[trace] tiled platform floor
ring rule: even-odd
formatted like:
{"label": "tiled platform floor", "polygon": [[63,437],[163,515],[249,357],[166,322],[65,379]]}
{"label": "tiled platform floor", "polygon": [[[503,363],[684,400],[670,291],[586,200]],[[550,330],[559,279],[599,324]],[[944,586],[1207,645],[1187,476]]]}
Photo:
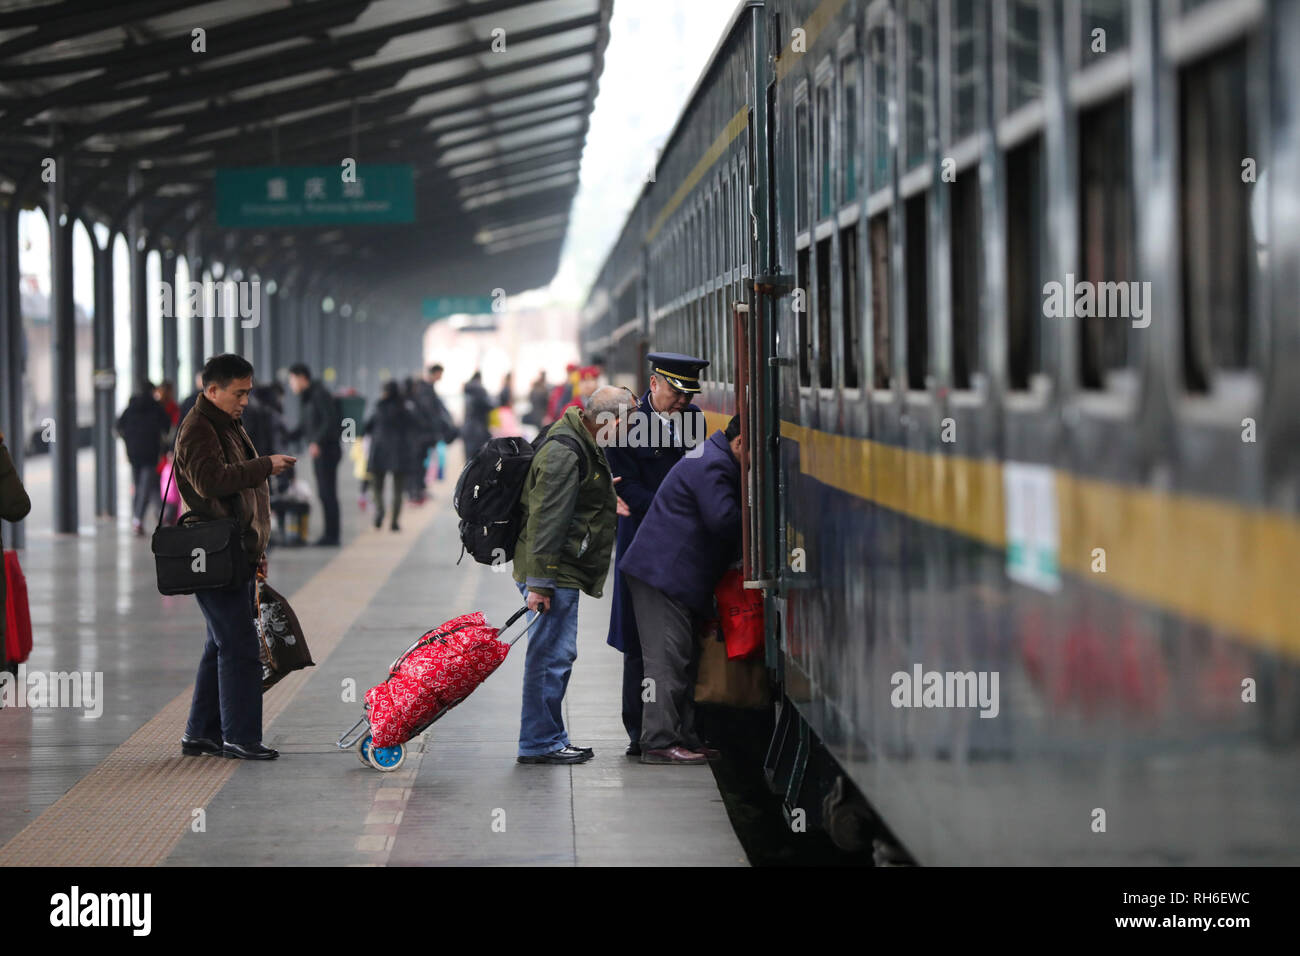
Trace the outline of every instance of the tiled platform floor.
{"label": "tiled platform floor", "polygon": [[303,620],[318,666],[289,679],[266,696],[265,741],[283,752],[281,760],[265,764],[178,757],[176,745],[204,631],[194,598],[157,595],[147,540],[131,538],[127,520],[94,521],[91,454],[82,452],[82,535],[52,535],[46,462],[31,460],[26,471],[34,505],[22,558],[29,580],[37,645],[28,669],[104,672],[103,715],[89,720],[81,710],[5,708],[0,717],[0,864],[83,862],[185,865],[512,865],[745,865],[711,773],[701,767],[647,767],[623,756],[625,738],[618,715],[621,655],[604,645],[609,600],[582,599],[578,656],[565,707],[572,740],[596,749],[595,759],[578,767],[522,766],[514,763],[524,644],[518,644],[498,673],[420,739],[401,771],[380,775],[333,742],[361,713],[361,704],[343,699],[354,683],[357,701],[404,648],[428,627],[465,610],[480,609],[500,623],[520,604],[510,578],[465,560],[460,565],[448,479],[423,509],[404,509],[401,533],[372,530],[356,505],[357,485],[346,465],[340,471],[345,543],[343,549],[286,549],[273,554],[271,583],[286,594]]}

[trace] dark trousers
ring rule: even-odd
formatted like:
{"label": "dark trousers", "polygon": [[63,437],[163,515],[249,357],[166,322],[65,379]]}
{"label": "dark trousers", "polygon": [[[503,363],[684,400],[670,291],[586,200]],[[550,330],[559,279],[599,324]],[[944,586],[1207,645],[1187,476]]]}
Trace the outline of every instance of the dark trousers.
{"label": "dark trousers", "polygon": [[262,666],[259,660],[259,641],[254,623],[255,605],[254,576],[250,569],[248,581],[230,588],[197,591],[196,597],[207,623],[207,638],[199,666],[186,731],[187,736],[247,745],[260,743],[262,738]]}
{"label": "dark trousers", "polygon": [[639,642],[631,642],[630,635],[625,632],[624,637],[622,693],[622,721],[631,742],[638,743],[641,737],[643,704],[642,699],[644,672],[642,653]]}
{"label": "dark trousers", "polygon": [[340,511],[337,490],[337,472],[341,457],[341,450],[337,445],[321,444],[319,456],[313,460],[315,478],[324,516],[323,540],[336,542],[340,540]]}
{"label": "dark trousers", "polygon": [[402,487],[403,473],[399,471],[391,472],[380,471],[373,474],[372,492],[376,510],[375,522],[377,528],[382,522],[384,510],[383,494],[387,476],[392,476],[391,513],[391,526],[397,526],[403,500]]}
{"label": "dark trousers", "polygon": [[156,503],[160,510],[162,506],[161,490],[156,469],[157,461],[146,463],[132,462],[131,466],[135,487],[133,501],[133,516],[136,521],[144,522],[150,503]]}
{"label": "dark trousers", "polygon": [[646,695],[653,697],[642,704],[641,748],[643,752],[680,745],[689,748],[700,745],[694,729],[694,685],[698,663],[695,651],[694,622],[691,610],[658,589],[625,572],[624,577],[631,593],[641,647],[645,677],[652,680]]}

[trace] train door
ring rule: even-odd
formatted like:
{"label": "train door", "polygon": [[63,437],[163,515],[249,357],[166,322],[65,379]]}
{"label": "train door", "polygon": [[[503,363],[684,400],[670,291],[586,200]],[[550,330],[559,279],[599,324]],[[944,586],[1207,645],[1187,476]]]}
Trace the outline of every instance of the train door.
{"label": "train door", "polygon": [[767,566],[764,542],[763,502],[770,477],[765,455],[767,423],[763,399],[763,349],[759,332],[761,323],[753,321],[748,304],[738,302],[733,305],[733,323],[735,347],[735,406],[739,415],[742,439],[742,535],[743,573],[747,586],[765,587],[764,570]]}

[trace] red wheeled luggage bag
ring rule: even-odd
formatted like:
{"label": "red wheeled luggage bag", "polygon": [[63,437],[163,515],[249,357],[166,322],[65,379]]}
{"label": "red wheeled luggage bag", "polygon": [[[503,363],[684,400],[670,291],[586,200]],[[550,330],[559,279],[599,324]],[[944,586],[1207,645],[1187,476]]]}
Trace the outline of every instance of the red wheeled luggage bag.
{"label": "red wheeled luggage bag", "polygon": [[365,697],[373,745],[389,747],[409,740],[430,723],[436,713],[464,699],[505,660],[509,647],[498,639],[499,630],[487,624],[482,613],[474,612],[450,620],[428,632],[394,663],[386,680],[367,691]]}
{"label": "red wheeled luggage bag", "polygon": [[[465,699],[504,661],[512,644],[526,633],[531,624],[508,642],[500,640],[500,631],[486,623],[483,613],[475,612],[452,619],[427,632],[391,664],[386,680],[365,692],[366,715],[338,739],[339,749],[357,748],[362,762],[384,771],[396,770],[405,757],[402,745],[419,734],[450,709]],[[501,630],[507,629],[528,610],[523,607],[510,618]],[[368,730],[357,730],[368,723]]]}

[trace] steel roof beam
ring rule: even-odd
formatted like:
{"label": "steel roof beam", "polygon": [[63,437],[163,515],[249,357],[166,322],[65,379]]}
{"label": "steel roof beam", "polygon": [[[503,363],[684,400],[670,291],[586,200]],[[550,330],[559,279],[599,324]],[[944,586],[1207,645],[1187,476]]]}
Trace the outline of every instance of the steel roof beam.
{"label": "steel roof beam", "polygon": [[[192,78],[225,92],[321,69],[310,48],[304,50],[277,53],[253,62],[240,62],[197,73]],[[487,52],[491,40],[477,39],[469,42],[396,61],[352,71],[347,77],[349,82],[374,81],[378,88],[388,88],[409,72],[453,60],[461,60]],[[110,128],[118,122],[136,117],[151,116],[160,109],[195,98],[179,95],[178,82],[167,79],[149,87],[123,87],[122,95],[112,99],[131,99],[160,93],[162,97],[113,114],[97,125]],[[514,33],[510,39],[517,46],[550,36],[597,25],[599,17],[592,14]],[[306,60],[307,69],[291,69],[293,60]],[[318,83],[309,83],[291,91],[318,90]],[[407,98],[412,93],[407,90],[394,91],[393,98]],[[150,126],[170,126],[169,117],[162,117],[163,122],[156,122]],[[203,121],[190,127],[196,133],[203,128]],[[342,44],[334,44],[330,52],[342,52]],[[190,117],[207,116],[207,111],[195,111]],[[257,68],[269,68],[272,75],[257,72]],[[277,103],[273,106],[280,112],[288,112]],[[283,94],[270,94],[267,99],[275,99]],[[346,57],[351,60],[365,57]]]}

